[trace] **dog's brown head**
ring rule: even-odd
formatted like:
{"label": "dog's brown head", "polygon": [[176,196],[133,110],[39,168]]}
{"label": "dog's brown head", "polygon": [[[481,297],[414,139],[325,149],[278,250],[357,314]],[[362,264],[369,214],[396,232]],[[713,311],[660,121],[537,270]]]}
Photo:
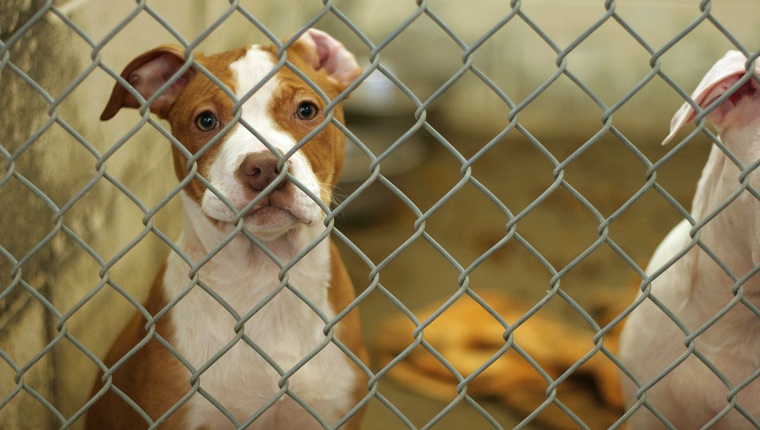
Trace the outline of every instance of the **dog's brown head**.
{"label": "dog's brown head", "polygon": [[[188,65],[182,47],[162,46],[138,56],[126,67],[121,76],[149,103],[151,112],[170,122],[173,136],[182,144],[182,148],[173,148],[176,173],[180,181],[191,178],[184,190],[206,217],[218,224],[231,224],[240,210],[245,212],[245,226],[252,232],[267,237],[275,237],[300,225],[315,225],[323,219],[324,213],[319,204],[310,197],[308,191],[328,205],[343,166],[345,136],[327,119],[331,113],[341,123],[344,115],[339,103],[329,112],[325,111],[329,101],[338,97],[361,73],[353,55],[341,44],[326,33],[311,29],[287,49],[287,60],[313,83],[318,91],[287,66],[278,64],[277,47],[256,45],[209,56],[195,53],[194,62]],[[112,118],[122,107],[139,108],[142,103],[129,91],[117,83],[101,117],[104,121]],[[235,105],[242,101],[241,121],[235,121]],[[197,161],[197,172],[203,180],[193,174],[190,159]],[[207,77],[208,72],[223,83],[222,88]],[[295,181],[287,181],[282,171],[284,166]],[[265,191],[265,195],[251,208],[251,202]]]}

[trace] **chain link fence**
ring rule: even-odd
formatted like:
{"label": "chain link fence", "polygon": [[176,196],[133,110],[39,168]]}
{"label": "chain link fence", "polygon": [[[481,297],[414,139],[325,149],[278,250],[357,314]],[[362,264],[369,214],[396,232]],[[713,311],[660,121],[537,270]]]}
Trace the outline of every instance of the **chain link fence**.
{"label": "chain link fence", "polygon": [[[173,7],[144,1],[119,3],[97,28],[86,22],[101,19],[94,1],[10,3],[0,21],[0,87],[6,110],[2,123],[0,186],[0,270],[0,422],[7,428],[80,428],[94,400],[89,391],[103,355],[128,316],[138,308],[165,254],[183,252],[175,243],[179,186],[167,171],[171,133],[147,112],[101,125],[96,117],[127,60],[155,46],[152,33],[192,51],[232,48],[223,36],[245,43],[275,44],[279,56],[306,28],[326,28],[364,59],[365,71],[350,90],[361,91],[371,76],[381,76],[408,111],[385,135],[371,123],[387,124],[389,116],[352,116],[348,100],[347,146],[364,171],[344,187],[324,223],[345,257],[359,294],[352,305],[361,309],[368,341],[382,336],[380,320],[400,313],[413,324],[408,347],[382,366],[358,362],[368,377],[366,428],[541,428],[536,418],[551,408],[579,428],[592,428],[558,391],[590,360],[603,359],[640,387],[635,406],[617,413],[610,428],[624,427],[635,410],[646,408],[673,427],[647,400],[646,390],[670,372],[670,367],[651,382],[637,380],[616,355],[616,334],[625,318],[648,296],[652,278],[642,269],[657,243],[678,220],[686,218],[693,227],[690,248],[701,247],[735,282],[733,306],[743,306],[760,316],[743,287],[760,268],[737,274],[699,239],[699,229],[733,200],[699,221],[689,215],[690,198],[710,142],[731,154],[704,125],[669,149],[654,146],[667,132],[667,121],[722,50],[737,49],[754,61],[758,33],[754,28],[759,5],[737,1],[728,12],[709,0],[679,2],[677,31],[651,33],[654,5],[639,15],[614,0],[563,5],[553,21],[538,13],[556,6],[527,1],[484,2],[482,22],[469,17],[475,8],[455,2],[400,1],[392,7],[373,2],[306,2],[290,7],[277,4],[190,2],[188,16],[173,14]],[[425,336],[426,330],[461,300],[473,300],[501,326],[503,345],[466,374]],[[468,387],[510,351],[522,357],[546,383],[543,401],[530,413],[506,412]],[[514,331],[549,311],[591,333],[584,356],[558,374],[544,367],[515,340]],[[456,382],[456,394],[445,403],[428,403],[388,383],[388,374],[418,348],[432,355]],[[711,424],[734,410],[744,414],[747,425],[759,428],[758,417],[740,407],[737,398],[760,372],[736,387],[694,347],[697,338],[719,319],[720,315],[695,332],[685,331],[686,356],[698,356],[725,384],[730,394]],[[487,288],[512,291],[530,304],[519,318],[509,321],[482,293]],[[595,35],[613,30],[639,60],[634,66]],[[387,174],[418,144],[425,147],[424,162],[397,176]],[[732,158],[742,172],[736,193],[758,196],[748,179],[758,163],[746,166]],[[603,319],[591,308],[609,291],[614,315]],[[435,311],[421,319],[415,309],[438,298],[443,302]],[[635,68],[634,78],[616,83],[617,71]],[[193,369],[188,393],[203,390],[195,381],[202,371]],[[331,330],[345,313],[325,322],[329,342],[334,342]],[[583,31],[561,31],[564,25],[578,18]],[[282,287],[287,289],[288,262],[275,261],[283,269]],[[524,38],[503,42],[517,27]],[[369,144],[379,133],[386,138],[380,147]],[[585,45],[609,49],[597,57]],[[634,283],[646,294],[633,302]],[[239,429],[248,425],[225,413]],[[664,306],[661,310],[676,322],[678,317]]]}

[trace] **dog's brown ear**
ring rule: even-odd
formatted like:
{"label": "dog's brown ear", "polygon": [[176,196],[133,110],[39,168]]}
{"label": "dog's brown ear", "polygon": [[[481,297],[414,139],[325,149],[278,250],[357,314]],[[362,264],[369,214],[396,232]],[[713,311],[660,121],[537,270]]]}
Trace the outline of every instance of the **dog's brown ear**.
{"label": "dog's brown ear", "polygon": [[295,46],[299,46],[299,52],[308,63],[316,70],[324,70],[327,74],[329,78],[338,84],[343,88],[347,87],[360,76],[362,70],[357,63],[354,55],[350,52],[338,41],[328,34],[322,31],[314,29],[310,29],[298,39]]}
{"label": "dog's brown ear", "polygon": [[[184,49],[178,46],[165,45],[144,53],[131,61],[120,75],[144,98],[148,99],[163,85],[179,71],[185,62],[184,55]],[[186,85],[194,70],[190,68],[184,75],[175,80],[173,84],[162,92],[150,106],[150,110],[161,118],[166,119],[171,108],[179,95]],[[139,108],[141,103],[120,84],[116,83],[109,100],[100,118],[102,120],[107,120],[113,117],[122,107]]]}

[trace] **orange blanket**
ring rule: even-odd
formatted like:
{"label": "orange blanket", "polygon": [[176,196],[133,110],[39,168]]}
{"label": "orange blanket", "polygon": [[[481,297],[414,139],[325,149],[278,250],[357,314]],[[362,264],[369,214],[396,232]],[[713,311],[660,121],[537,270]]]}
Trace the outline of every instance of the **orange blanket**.
{"label": "orange blanket", "polygon": [[[471,297],[464,295],[423,330],[423,338],[437,350],[465,379],[506,346],[504,326]],[[623,404],[618,381],[618,368],[600,350],[557,387],[556,397],[592,429],[607,428],[621,417]],[[592,330],[569,325],[541,310],[523,322],[514,332],[514,343],[533,359],[554,380],[594,350]],[[526,417],[546,402],[549,383],[534,367],[513,348],[509,349],[466,386],[469,396],[496,399]],[[388,375],[397,382],[412,390],[433,398],[450,401],[457,395],[456,387],[460,381],[423,345],[419,345],[389,371]],[[413,343],[414,324],[406,317],[402,315],[385,321],[375,345],[375,356],[381,366],[385,366]],[[530,310],[530,306],[504,293],[490,292],[479,295],[509,324],[513,324]],[[578,425],[555,404],[549,404],[533,421],[555,429],[578,429]],[[423,322],[444,304],[440,302],[429,305],[414,314]],[[604,347],[611,352],[616,352],[618,327],[604,337]]]}

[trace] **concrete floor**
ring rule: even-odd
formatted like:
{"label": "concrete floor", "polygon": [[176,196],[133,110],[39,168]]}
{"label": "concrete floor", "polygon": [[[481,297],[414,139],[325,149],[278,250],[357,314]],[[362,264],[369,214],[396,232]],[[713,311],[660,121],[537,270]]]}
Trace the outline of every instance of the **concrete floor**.
{"label": "concrete floor", "polygon": [[[603,217],[609,217],[646,183],[644,164],[614,136],[607,134],[566,167],[563,179],[592,203]],[[467,267],[506,234],[507,217],[480,191],[469,183],[431,215],[423,227],[462,267]],[[521,212],[553,183],[553,164],[522,135],[512,131],[473,165],[472,174],[515,214]],[[562,186],[518,222],[517,230],[557,270],[566,266],[598,239],[599,220]],[[382,184],[375,184],[367,193],[349,205],[349,213],[339,218],[338,228],[377,266],[414,234],[415,213]],[[414,241],[380,271],[380,283],[412,311],[437,299],[449,297],[457,291],[459,272],[424,239]],[[561,278],[561,288],[586,309],[594,308],[603,297],[627,305],[640,278],[608,245],[602,245]],[[548,270],[516,241],[511,240],[476,268],[470,276],[470,286],[476,291],[491,289],[508,291],[536,304],[550,288]],[[610,237],[637,263],[644,267],[657,244],[681,217],[655,190],[649,190],[610,225]],[[460,162],[423,130],[415,136],[427,152],[424,162],[412,171],[390,179],[424,214],[462,179]],[[666,188],[687,210],[709,147],[703,139],[688,144],[658,170],[657,182]],[[426,426],[447,404],[419,396],[385,378],[381,380],[379,392],[418,428]],[[366,339],[371,351],[374,341],[383,336],[378,324],[401,311],[378,290],[372,292],[360,306]],[[473,407],[462,401],[440,420],[433,429],[492,428]],[[364,423],[364,430],[407,428],[386,406],[374,399]],[[493,136],[470,136],[435,125],[465,158],[473,157]],[[369,287],[369,268],[355,253],[340,243],[343,256],[359,293]],[[577,150],[593,133],[586,137],[557,139],[539,138],[556,159],[563,161]],[[511,428],[525,418],[490,400],[481,403],[504,428]],[[659,146],[660,137],[629,138],[654,163],[672,149]],[[547,311],[566,319],[569,324],[584,324],[576,312],[559,298],[550,300]],[[368,139],[392,140],[386,130],[368,135]],[[351,193],[351,185],[345,185],[337,194]]]}

